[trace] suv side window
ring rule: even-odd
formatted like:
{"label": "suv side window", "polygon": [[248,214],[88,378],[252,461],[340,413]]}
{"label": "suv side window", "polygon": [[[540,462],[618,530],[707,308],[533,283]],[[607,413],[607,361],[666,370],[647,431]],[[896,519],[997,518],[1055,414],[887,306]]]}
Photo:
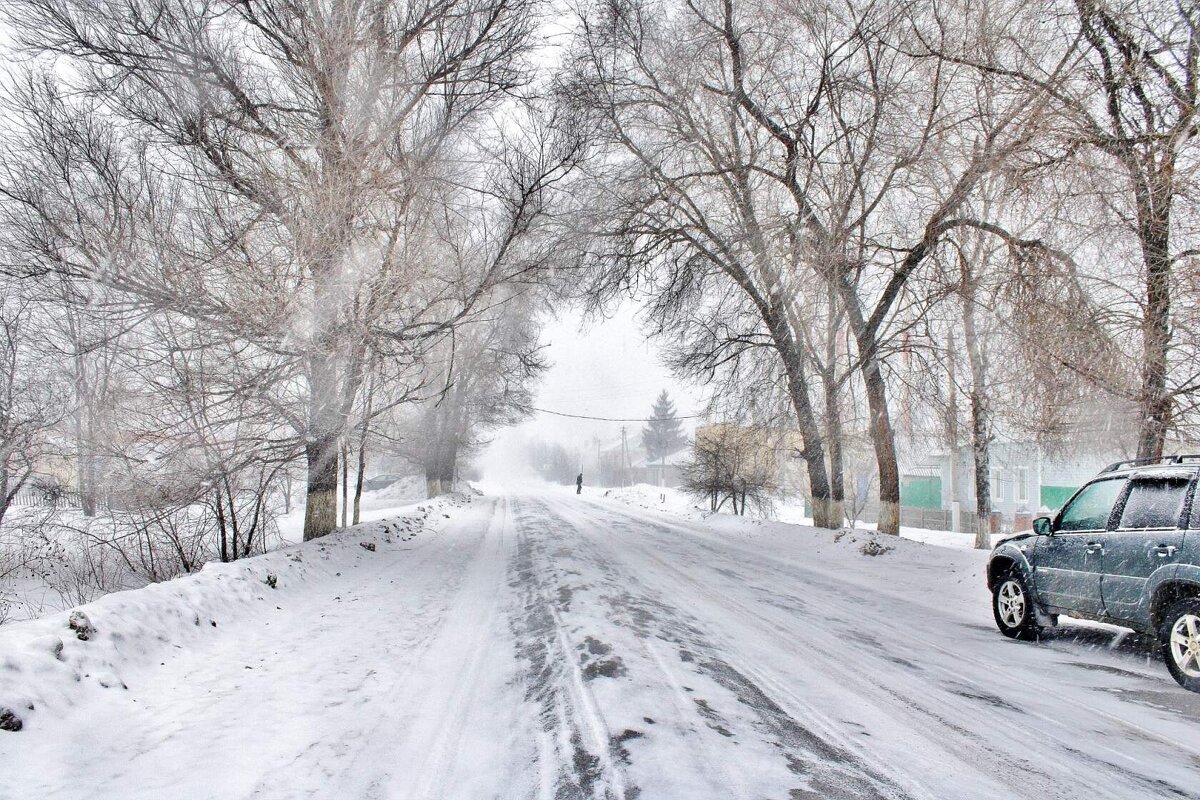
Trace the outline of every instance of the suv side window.
{"label": "suv side window", "polygon": [[1114,504],[1126,482],[1122,477],[1097,481],[1084,487],[1062,511],[1055,530],[1062,532],[1106,530]]}
{"label": "suv side window", "polygon": [[1121,517],[1119,528],[1126,530],[1157,529],[1176,529],[1179,524],[1189,480],[1179,478],[1165,479],[1135,479],[1132,483]]}

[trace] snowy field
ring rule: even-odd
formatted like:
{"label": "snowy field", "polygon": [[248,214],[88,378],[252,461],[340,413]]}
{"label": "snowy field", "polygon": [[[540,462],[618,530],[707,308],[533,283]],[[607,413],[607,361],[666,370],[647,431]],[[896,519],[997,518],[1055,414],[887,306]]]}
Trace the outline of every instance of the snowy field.
{"label": "snowy field", "polygon": [[[1200,698],[1176,686],[1145,641],[1112,628],[1066,625],[1040,645],[1009,641],[994,630],[982,576],[985,553],[855,532],[841,534],[781,523],[640,507],[628,497],[575,496],[572,486],[426,502],[333,536],[146,589],[112,595],[82,607],[93,632],[82,642],[68,627],[68,613],[0,627],[0,704],[21,716],[24,730],[0,734],[0,797],[7,798],[697,798],[1200,798]],[[891,549],[879,555],[863,554],[872,539]]]}

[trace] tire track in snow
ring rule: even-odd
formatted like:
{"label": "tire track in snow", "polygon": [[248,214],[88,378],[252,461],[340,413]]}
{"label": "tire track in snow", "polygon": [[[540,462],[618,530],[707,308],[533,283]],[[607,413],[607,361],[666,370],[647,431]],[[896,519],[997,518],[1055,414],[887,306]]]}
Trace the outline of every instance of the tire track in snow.
{"label": "tire track in snow", "polygon": [[[555,518],[576,532],[579,543],[585,543],[592,552],[594,564],[614,587],[624,587],[608,598],[613,608],[612,621],[632,629],[641,638],[671,642],[677,647],[681,659],[695,672],[706,676],[731,693],[749,711],[783,758],[789,771],[804,783],[790,791],[793,798],[872,798],[876,800],[911,797],[906,790],[826,731],[818,731],[781,707],[750,675],[750,669],[729,664],[727,647],[719,646],[702,630],[700,620],[661,598],[663,594],[642,584],[626,559],[616,555],[612,546],[597,546],[604,538],[585,533],[597,527],[598,520],[579,517],[539,502],[543,515]],[[701,713],[718,727],[716,712],[696,699]],[[615,567],[619,563],[627,568],[619,572]]]}
{"label": "tire track in snow", "polygon": [[546,579],[547,565],[535,563],[535,543],[533,535],[543,523],[523,510],[524,504],[518,501],[518,527],[516,547],[510,562],[510,587],[521,601],[510,622],[520,655],[527,663],[526,699],[537,704],[544,737],[540,749],[543,797],[552,796],[556,800],[582,800],[593,797],[608,800],[631,800],[639,795],[638,788],[630,786],[613,756],[605,722],[574,661],[577,648],[570,640],[558,608],[569,600]]}
{"label": "tire track in snow", "polygon": [[[855,690],[874,695],[881,704],[901,705],[947,729],[947,733],[957,737],[956,751],[969,740],[975,745],[967,758],[957,752],[954,757],[974,766],[986,764],[994,779],[1004,785],[1016,770],[1021,776],[1023,797],[1128,797],[1131,790],[1151,796],[1198,798],[1198,794],[1151,775],[1129,771],[1141,765],[1117,747],[1099,745],[1112,754],[1114,760],[1082,753],[1073,740],[1074,730],[1063,721],[1012,706],[996,697],[994,685],[984,685],[961,670],[951,670],[924,658],[915,650],[905,654],[920,662],[920,669],[942,674],[948,694],[931,695],[929,679],[916,675],[894,677],[897,687],[857,682]],[[683,525],[660,523],[632,513],[602,508],[620,521],[608,523],[624,533],[622,554],[633,569],[642,560],[650,561],[713,603],[740,611],[739,623],[759,629],[765,636],[794,638],[802,634],[805,660],[821,660],[831,675],[845,670],[845,654],[836,648],[849,632],[826,629],[820,618],[835,619],[847,610],[847,593],[851,603],[864,602],[847,591],[837,595],[826,575],[814,574],[795,563],[779,562],[766,553],[755,559],[757,566],[775,574],[778,587],[794,583],[799,572],[833,596],[821,599],[808,593],[802,600],[816,615],[808,615],[804,627],[778,622],[779,604],[751,605],[681,569],[653,550],[644,540],[645,533],[656,532],[677,551],[680,531],[688,535],[687,548],[703,550],[709,557],[708,571],[723,572],[710,564],[726,563],[731,555],[693,533],[709,534]],[[990,726],[1007,732],[1007,742],[1030,741],[1029,716],[1052,729],[1040,731],[1060,749],[1064,761],[1085,760],[1104,774],[1071,775],[1072,781],[1050,774],[1033,763],[1034,751],[1027,758],[1012,752],[998,752],[993,742],[947,720],[944,709],[957,706],[971,719],[986,718]],[[995,664],[922,640],[918,642],[977,668],[977,673],[1011,686],[1019,681],[995,671]],[[864,654],[875,663],[869,671],[866,664],[855,665],[858,671],[882,675],[890,673],[888,650],[876,641]],[[777,681],[752,668],[748,672],[764,684],[774,686],[778,699],[787,698],[811,714],[815,709]],[[911,611],[929,613],[902,597],[889,597],[889,602],[911,606]],[[743,575],[725,574],[726,579],[750,583]],[[737,546],[741,557],[760,556]],[[1035,748],[1043,744],[1043,739],[1029,743]],[[705,566],[705,559],[693,559],[693,563]],[[1113,761],[1126,760],[1129,766],[1123,767]]]}
{"label": "tire track in snow", "polygon": [[443,623],[439,639],[449,645],[440,652],[430,652],[429,665],[416,674],[430,680],[431,684],[416,689],[410,696],[429,710],[404,732],[400,752],[407,750],[411,755],[404,760],[413,767],[406,780],[411,788],[403,797],[433,800],[445,797],[448,787],[453,786],[456,773],[464,767],[461,750],[472,728],[473,716],[497,698],[487,695],[489,687],[487,668],[495,663],[496,628],[500,620],[507,575],[504,569],[511,532],[509,500],[501,497],[495,503],[492,519],[455,603]]}
{"label": "tire track in snow", "polygon": [[[528,536],[530,557],[523,570],[514,572],[514,586],[536,581],[542,586],[536,595],[542,605],[553,605],[554,637],[566,645],[550,657],[534,658],[533,663],[551,665],[534,685],[552,684],[566,664],[570,666],[572,651],[591,651],[595,635],[617,643],[617,657],[629,664],[633,655],[644,654],[643,664],[632,658],[633,669],[645,674],[625,675],[623,671],[614,682],[598,686],[594,680],[585,685],[603,689],[610,713],[633,727],[616,726],[608,729],[608,764],[640,766],[639,758],[649,741],[655,762],[638,774],[647,780],[646,792],[649,797],[711,797],[715,791],[725,798],[772,796],[790,773],[780,765],[778,780],[760,774],[755,761],[747,762],[747,747],[738,747],[739,742],[706,733],[722,728],[719,720],[708,724],[699,717],[716,714],[709,709],[697,713],[703,702],[684,682],[697,685],[698,672],[674,669],[659,651],[665,643],[674,656],[678,645],[635,632],[636,625],[621,625],[613,616],[628,612],[608,608],[612,599],[621,593],[629,578],[616,572],[607,556],[537,500],[522,502],[523,514],[519,528]],[[544,760],[545,764],[571,763],[571,757],[557,757],[551,747]],[[626,776],[626,794],[632,797],[638,790]],[[598,752],[603,752],[603,730],[594,740]],[[554,719],[558,707],[552,703],[549,718]],[[564,753],[570,736],[562,735]],[[552,788],[543,793],[543,797],[553,796]],[[643,723],[648,726],[644,731],[635,730]],[[670,707],[663,707],[664,694]],[[571,726],[559,725],[569,733]]]}
{"label": "tire track in snow", "polygon": [[[496,694],[497,685],[509,679],[504,670],[516,667],[498,648],[508,640],[500,618],[506,586],[505,561],[509,544],[507,500],[475,500],[494,503],[483,523],[426,546],[420,575],[389,574],[387,565],[373,566],[373,575],[361,575],[359,584],[374,606],[352,619],[333,614],[323,625],[369,624],[397,618],[403,638],[380,644],[396,656],[384,679],[374,668],[347,693],[355,696],[352,719],[338,721],[331,730],[290,762],[265,773],[252,796],[259,799],[325,796],[329,787],[337,787],[347,796],[371,800],[393,799],[439,800],[456,791],[478,792],[473,771],[479,766],[460,759],[461,750],[478,741],[477,716],[503,697]],[[331,652],[329,673],[350,672],[363,657],[377,658],[379,654],[358,652]],[[519,765],[499,765],[491,783],[506,783],[508,790],[521,792]],[[422,586],[420,602],[407,607],[389,607],[401,598],[412,600],[411,584],[398,591],[391,582],[409,577]],[[513,762],[517,752],[499,751],[495,760]]]}
{"label": "tire track in snow", "polygon": [[[953,704],[960,698],[975,702],[963,711],[974,717],[987,716],[994,727],[1008,730],[1010,742],[1028,739],[1029,722],[1008,714],[998,714],[998,710],[1032,717],[1050,729],[1043,731],[1070,759],[1085,756],[1090,763],[1115,773],[1108,777],[1138,790],[1165,796],[1200,799],[1200,793],[1191,792],[1162,779],[1128,771],[1145,765],[1118,746],[1099,742],[1099,746],[1110,754],[1112,761],[1079,750],[1072,736],[1078,732],[1061,719],[1014,705],[996,695],[998,682],[1011,696],[1030,691],[1028,683],[1019,678],[996,671],[994,663],[972,655],[961,648],[951,649],[927,638],[914,639],[908,636],[892,642],[890,646],[906,648],[905,653],[915,659],[921,659],[921,648],[937,651],[952,660],[973,667],[972,671],[954,669],[924,658],[920,667],[904,658],[899,662],[913,669],[941,674],[941,688],[954,697],[939,696],[935,704],[928,696],[922,701],[929,683],[920,684],[910,695],[885,686],[873,687],[888,693],[899,703],[978,742],[980,758],[996,761],[994,772],[998,777],[1012,770],[1012,758],[1018,758],[1023,774],[1043,777],[1049,782],[1043,790],[1056,797],[1061,791],[1062,781],[1035,766],[1033,762],[1011,755],[1003,759],[989,741],[950,722],[941,709]],[[1162,745],[1198,756],[1200,751],[1186,743],[1165,738],[1132,724],[1127,720],[1092,706],[1088,711],[1104,718],[1125,731]],[[888,602],[907,609],[909,618],[917,619],[929,611],[906,597],[892,595]],[[841,598],[814,603],[814,608],[827,610],[832,618],[847,605],[843,594]],[[857,636],[871,645],[874,655],[895,662],[883,644],[859,632]],[[1110,781],[1098,780],[1092,784],[1095,792],[1111,791]],[[685,526],[651,525],[652,529],[669,535],[673,527],[689,530]],[[790,576],[785,570],[772,566],[772,570],[781,580]],[[1023,646],[993,637],[993,641],[1004,646]],[[810,572],[795,563],[786,565],[795,571]],[[988,675],[991,682],[984,685],[976,675]],[[705,544],[707,552],[719,556],[719,550]],[[836,641],[840,633],[828,630],[830,640]],[[782,632],[791,629],[776,622],[774,627]],[[777,561],[765,553],[764,559],[772,564]],[[850,594],[855,602],[863,602],[863,597]],[[1124,760],[1124,767],[1114,762]],[[1074,798],[1078,794],[1061,795]]]}

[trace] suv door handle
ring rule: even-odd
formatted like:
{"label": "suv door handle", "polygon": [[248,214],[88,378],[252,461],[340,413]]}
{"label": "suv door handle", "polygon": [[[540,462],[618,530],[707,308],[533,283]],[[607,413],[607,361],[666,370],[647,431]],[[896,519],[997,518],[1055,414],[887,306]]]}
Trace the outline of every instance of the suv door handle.
{"label": "suv door handle", "polygon": [[1086,545],[1086,549],[1088,553],[1092,553],[1103,552],[1103,544],[1100,542],[1088,542]]}
{"label": "suv door handle", "polygon": [[1156,553],[1159,557],[1164,558],[1172,557],[1177,549],[1174,545],[1159,545],[1159,546],[1152,548],[1152,552]]}

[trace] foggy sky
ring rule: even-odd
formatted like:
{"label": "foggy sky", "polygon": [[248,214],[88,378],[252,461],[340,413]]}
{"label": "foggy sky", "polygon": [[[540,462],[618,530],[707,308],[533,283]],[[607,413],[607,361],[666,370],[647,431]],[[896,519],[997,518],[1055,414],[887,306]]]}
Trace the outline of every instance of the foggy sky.
{"label": "foggy sky", "polygon": [[[667,389],[680,416],[702,411],[704,392],[676,381],[661,363],[659,343],[646,340],[635,319],[636,307],[626,305],[610,320],[580,329],[582,317],[572,312],[545,328],[541,340],[548,345],[544,353],[552,365],[539,385],[533,404],[539,408],[577,415],[638,419],[648,417],[659,391]],[[512,448],[531,439],[555,440],[573,449],[598,437],[604,442],[619,441],[621,424],[571,419],[540,413],[524,424],[495,433],[495,441],[480,461],[490,478],[513,467]],[[631,443],[638,442],[644,423],[625,423]]]}

